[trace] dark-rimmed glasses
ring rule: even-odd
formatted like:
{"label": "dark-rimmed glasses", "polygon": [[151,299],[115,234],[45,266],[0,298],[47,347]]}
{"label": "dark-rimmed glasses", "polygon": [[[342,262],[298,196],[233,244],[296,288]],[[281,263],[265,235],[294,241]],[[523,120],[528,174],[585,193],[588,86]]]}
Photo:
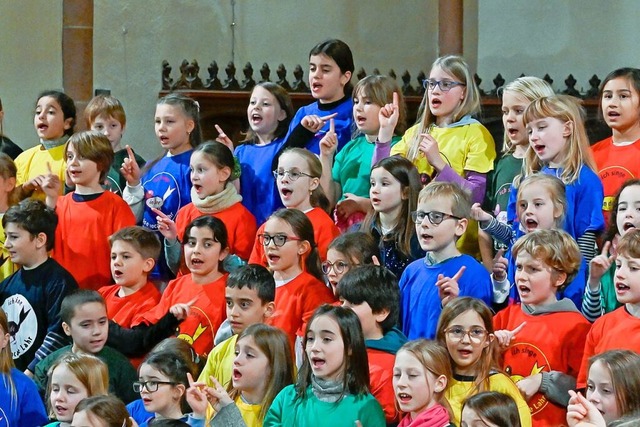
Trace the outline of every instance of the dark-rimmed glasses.
{"label": "dark-rimmed glasses", "polygon": [[276,247],[282,247],[288,241],[300,241],[301,239],[297,237],[293,236],[289,236],[282,234],[271,235],[267,234],[258,234],[258,239],[259,243],[266,247],[269,246],[272,241]]}
{"label": "dark-rimmed glasses", "polygon": [[433,79],[424,79],[423,82],[423,87],[428,90],[431,91],[435,90],[436,86],[438,86],[442,92],[447,92],[457,86],[466,86],[466,84],[459,82],[447,80],[440,80],[440,81]]}
{"label": "dark-rimmed glasses", "polygon": [[417,224],[421,224],[427,217],[432,225],[438,225],[446,219],[453,219],[460,220],[461,218],[453,215],[447,214],[437,211],[432,211],[428,212],[422,211],[412,211],[411,216],[412,220]]}
{"label": "dark-rimmed glasses", "polygon": [[157,381],[153,380],[151,381],[137,381],[133,382],[133,389],[135,393],[140,393],[144,387],[149,392],[153,392],[158,391],[159,385],[163,384],[170,385],[177,385],[177,382],[163,381]]}

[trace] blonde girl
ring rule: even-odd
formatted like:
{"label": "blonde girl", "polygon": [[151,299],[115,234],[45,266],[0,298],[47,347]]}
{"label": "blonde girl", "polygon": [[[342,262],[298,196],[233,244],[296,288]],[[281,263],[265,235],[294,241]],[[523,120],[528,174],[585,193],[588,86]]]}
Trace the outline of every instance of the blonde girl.
{"label": "blonde girl", "polygon": [[[502,93],[502,121],[504,129],[503,154],[494,164],[494,169],[488,177],[486,196],[483,205],[485,210],[492,213],[498,221],[507,222],[507,209],[512,182],[521,172],[524,157],[529,146],[527,133],[523,120],[524,113],[527,107],[533,100],[545,96],[550,96],[554,94],[553,90],[549,84],[540,78],[529,76],[523,76],[504,86]],[[484,264],[491,270],[495,245],[496,250],[500,248],[500,243],[491,241],[485,233],[480,230],[479,235],[480,249]]]}
{"label": "blonde girl", "polygon": [[451,367],[447,350],[437,342],[423,339],[419,339],[405,344],[397,351],[393,372],[393,386],[395,390],[397,407],[407,415],[400,422],[399,427],[442,427],[450,425],[450,409],[444,395],[449,380],[452,376]]}
{"label": "blonde girl", "polygon": [[[121,172],[128,184],[123,192],[123,198],[131,207],[140,225],[158,232],[159,224],[158,218],[164,218],[156,212],[159,211],[174,221],[180,208],[191,202],[190,158],[194,148],[202,142],[200,123],[199,104],[191,98],[183,94],[171,93],[160,99],[156,104],[155,119],[155,132],[163,152],[158,158],[145,164],[144,168],[140,170],[133,152],[127,145],[128,156],[122,164]],[[162,253],[150,277],[156,281],[165,281],[174,277]]]}
{"label": "blonde girl", "polygon": [[[596,173],[596,165],[590,150],[583,119],[584,113],[578,99],[567,95],[557,95],[537,99],[528,106],[524,116],[524,122],[528,131],[530,147],[526,154],[523,169],[526,176],[538,171],[559,177],[564,183],[566,188],[567,209],[565,219],[564,230],[577,240],[584,259],[588,262],[595,256],[595,242],[597,234],[604,229],[604,220],[601,209],[603,198],[603,187]],[[513,188],[510,197],[510,204],[516,200],[518,190]],[[514,211],[512,205],[508,214],[512,220]]]}
{"label": "blonde girl", "polygon": [[590,261],[589,266],[588,284],[582,306],[582,311],[589,320],[593,321],[604,314],[612,311],[621,306],[616,297],[616,289],[614,281],[615,273],[615,264],[617,241],[629,231],[640,227],[640,215],[636,208],[640,203],[640,179],[630,179],[623,183],[613,200],[609,226],[601,252]]}
{"label": "blonde girl", "polygon": [[303,427],[326,425],[335,425],[354,426],[357,420],[365,427],[382,427],[386,425],[383,411],[376,399],[369,393],[369,371],[363,334],[358,316],[350,309],[336,306],[323,305],[314,312],[305,329],[304,348],[304,360],[295,384],[287,386],[277,395],[268,411],[264,421],[264,426]]}
{"label": "blonde girl", "polygon": [[[207,141],[194,149],[190,158],[191,202],[179,210],[175,220],[158,209],[153,209],[157,216],[158,230],[164,237],[165,254],[169,268],[176,273],[180,268],[184,274],[188,271],[180,261],[180,242],[185,243],[185,229],[193,220],[204,215],[214,216],[223,222],[227,231],[228,246],[229,252],[235,259],[240,258],[240,264],[249,259],[256,232],[256,220],[246,207],[241,203],[242,199],[232,182],[237,177],[236,162],[229,148],[217,141]],[[228,266],[232,259],[227,259]]]}
{"label": "blonde girl", "polygon": [[416,229],[410,213],[416,210],[417,200],[421,187],[418,174],[414,165],[404,157],[392,156],[383,159],[374,164],[371,171],[369,194],[373,209],[368,213],[360,227],[360,231],[366,232],[372,236],[378,245],[380,253],[380,262],[400,278],[406,266],[415,260],[425,256],[425,252],[421,249],[416,234]]}
{"label": "blonde girl", "polygon": [[47,426],[69,426],[76,407],[81,400],[88,397],[108,394],[108,368],[98,357],[83,353],[65,353],[50,368],[48,374],[48,384],[47,388],[49,416],[57,420]]}
{"label": "blonde girl", "polygon": [[[640,411],[640,379],[637,374],[640,369],[640,354],[630,350],[611,350],[589,358],[589,371],[585,399],[594,406],[607,424],[629,415],[636,414]],[[582,405],[581,400],[575,392],[569,392],[572,396],[569,402],[567,417],[570,426],[580,421],[591,421],[586,419],[587,415],[586,405]]]}
{"label": "blonde girl", "polygon": [[[239,191],[243,198],[242,203],[255,217],[258,225],[263,224],[271,213],[283,206],[276,188],[276,184],[272,174],[273,166],[277,154],[282,148],[286,140],[285,135],[294,112],[290,97],[284,88],[272,82],[264,82],[256,85],[252,91],[247,111],[247,117],[249,124],[249,128],[244,139],[234,152],[241,171],[239,179]],[[217,140],[224,143],[233,150],[232,141],[222,132]]]}
{"label": "blonde girl", "polygon": [[[328,201],[320,182],[320,178],[322,174],[322,167],[319,158],[308,150],[300,148],[291,148],[284,151],[278,159],[277,167],[273,173],[282,203],[288,209],[296,209],[304,212],[312,223],[315,240],[321,260],[325,260],[329,243],[339,234],[339,230],[327,213]],[[249,262],[267,266],[263,247],[256,238]],[[258,229],[257,236],[263,232],[265,224]]]}
{"label": "blonde girl", "polygon": [[[48,90],[39,94],[35,107],[34,126],[40,142],[37,146],[28,149],[15,158],[17,173],[16,184],[19,190],[19,198],[34,197],[44,201],[45,197],[36,178],[52,173],[58,176],[61,182],[65,181],[66,164],[65,160],[67,139],[73,134],[76,117],[76,110],[74,101],[62,91]],[[63,188],[59,188],[61,196]]]}
{"label": "blonde girl", "polygon": [[622,183],[633,178],[640,178],[640,168],[637,160],[640,155],[640,68],[621,68],[613,71],[606,76],[600,86],[600,110],[606,124],[610,127],[612,132],[611,136],[595,144],[591,148],[604,190],[604,202],[602,207],[605,220],[609,221],[609,213],[612,209],[613,198]]}
{"label": "blonde girl", "polygon": [[15,368],[11,352],[9,327],[6,314],[0,308],[0,413],[4,415],[4,421],[9,425],[20,425],[36,427],[44,424],[47,420],[46,411],[34,382],[22,372]]}
{"label": "blonde girl", "polygon": [[482,301],[468,297],[461,297],[453,300],[443,308],[438,324],[436,336],[438,342],[446,347],[449,353],[453,374],[445,395],[448,402],[452,409],[453,423],[459,426],[461,417],[463,402],[471,396],[484,391],[498,391],[509,395],[516,401],[521,420],[523,426],[531,426],[531,414],[528,406],[516,386],[508,376],[500,372],[498,360],[498,345],[494,335],[492,312]]}
{"label": "blonde girl", "polygon": [[[276,282],[275,306],[280,308],[271,318],[271,324],[284,330],[287,334],[293,349],[296,338],[301,342],[305,324],[317,307],[324,303],[334,303],[334,296],[324,283],[312,224],[307,216],[297,209],[279,209],[268,219],[262,233],[258,233],[258,241],[264,248],[266,260]],[[297,352],[299,361],[302,355]]]}
{"label": "blonde girl", "polygon": [[216,412],[210,426],[231,426],[244,424],[251,427],[261,427],[266,414],[277,394],[285,387],[293,383],[295,378],[293,361],[286,334],[277,328],[263,324],[254,324],[245,329],[238,339],[236,345],[236,357],[233,363],[233,371],[232,382],[226,391],[214,377],[210,378],[215,387],[206,387],[202,384],[192,382],[187,395],[187,400],[194,412],[194,418],[203,419],[207,408],[208,397]]}
{"label": "blonde girl", "polygon": [[[333,129],[333,121],[330,121],[330,130],[320,142],[320,156],[323,170],[321,182],[333,207],[337,204],[335,212],[336,221],[341,229],[345,230],[354,224],[360,222],[371,207],[368,197],[369,183],[369,176],[376,144],[380,144],[381,138],[388,147],[398,142],[406,127],[405,109],[403,97],[397,82],[388,76],[370,75],[359,81],[354,88],[353,97],[353,118],[357,131],[357,137],[352,140],[336,155],[338,143],[337,135]],[[392,119],[386,118],[381,111],[388,104],[393,110]]]}

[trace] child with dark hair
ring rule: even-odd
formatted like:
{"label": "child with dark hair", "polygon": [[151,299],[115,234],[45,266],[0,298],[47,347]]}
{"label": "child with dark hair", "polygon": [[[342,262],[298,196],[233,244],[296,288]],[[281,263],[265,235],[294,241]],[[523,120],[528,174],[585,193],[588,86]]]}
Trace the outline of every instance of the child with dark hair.
{"label": "child with dark hair", "polygon": [[12,327],[10,331],[14,362],[17,368],[31,375],[35,370],[35,365],[51,353],[67,344],[67,340],[63,332],[60,317],[60,308],[63,298],[77,287],[77,282],[58,262],[49,257],[48,253],[54,246],[55,229],[58,221],[56,213],[38,200],[25,200],[9,209],[2,218],[6,238],[4,246],[8,251],[12,262],[22,266],[19,270],[0,283],[0,303]]}
{"label": "child with dark hair", "polygon": [[342,300],[342,306],[352,309],[357,315],[362,327],[368,357],[371,392],[384,409],[386,422],[390,423],[399,422],[399,414],[395,404],[395,392],[393,386],[393,368],[396,354],[400,347],[405,344],[407,340],[403,333],[395,327],[398,321],[400,297],[397,279],[390,271],[383,267],[372,265],[363,265],[348,271],[339,282],[337,288],[338,297]]}

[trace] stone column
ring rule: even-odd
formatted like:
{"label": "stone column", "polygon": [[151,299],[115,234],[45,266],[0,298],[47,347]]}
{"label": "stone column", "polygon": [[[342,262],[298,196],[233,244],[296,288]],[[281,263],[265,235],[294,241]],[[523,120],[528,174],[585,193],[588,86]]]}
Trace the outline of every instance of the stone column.
{"label": "stone column", "polygon": [[450,54],[463,55],[463,0],[438,0],[438,7],[439,28],[438,41],[439,47],[438,52],[439,56]]}

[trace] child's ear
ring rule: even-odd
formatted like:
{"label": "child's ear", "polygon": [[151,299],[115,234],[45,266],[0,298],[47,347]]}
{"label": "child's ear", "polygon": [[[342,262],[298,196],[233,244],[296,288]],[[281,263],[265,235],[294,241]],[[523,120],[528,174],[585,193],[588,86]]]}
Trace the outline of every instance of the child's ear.
{"label": "child's ear", "polygon": [[383,308],[378,312],[373,313],[375,321],[378,323],[384,322],[383,321],[389,316],[390,312],[391,311],[387,308]]}
{"label": "child's ear", "polygon": [[46,247],[47,241],[47,237],[45,233],[44,232],[40,232],[35,236],[36,244],[36,248],[39,249]]}
{"label": "child's ear", "polygon": [[229,249],[227,246],[226,248],[220,251],[219,257],[219,261],[223,261],[229,254]]}
{"label": "child's ear", "polygon": [[456,229],[455,228],[455,233],[457,237],[461,237],[463,235],[467,228],[468,224],[468,220],[467,218],[464,218],[457,220]]}
{"label": "child's ear", "polygon": [[287,113],[285,110],[281,108],[277,118],[277,121],[280,122],[286,119],[287,117]]}
{"label": "child's ear", "polygon": [[567,277],[567,273],[566,272],[556,271],[553,277],[553,286],[558,288],[562,286],[566,281]]}
{"label": "child's ear", "polygon": [[300,256],[310,251],[311,247],[309,242],[306,240],[302,240],[298,242],[298,255],[300,255]]}
{"label": "child's ear", "polygon": [[573,134],[573,130],[574,126],[573,121],[566,121],[563,126],[563,137],[568,137]]}
{"label": "child's ear", "polygon": [[446,388],[447,384],[448,381],[446,376],[444,375],[440,375],[436,380],[435,384],[434,385],[434,392],[439,393],[443,392]]}
{"label": "child's ear", "polygon": [[232,173],[232,169],[226,166],[220,170],[222,180],[221,178],[222,183],[223,182],[226,182],[230,177]]}
{"label": "child's ear", "polygon": [[152,258],[148,258],[143,261],[143,272],[146,273],[150,273],[153,269],[155,265],[156,261]]}
{"label": "child's ear", "polygon": [[340,82],[343,87],[346,86],[349,81],[350,81],[352,73],[350,71],[346,71],[345,73],[341,75],[340,80]]}
{"label": "child's ear", "polygon": [[66,130],[70,129],[74,119],[72,117],[68,117],[70,118],[65,119],[63,127],[64,130]]}
{"label": "child's ear", "polygon": [[176,401],[180,401],[182,398],[186,393],[186,387],[182,384],[176,384],[173,389],[173,399]]}
{"label": "child's ear", "polygon": [[487,347],[494,341],[495,337],[495,335],[493,334],[489,334],[487,338],[488,338],[485,342],[483,346],[484,347],[486,348]]}
{"label": "child's ear", "polygon": [[310,180],[310,192],[314,191],[320,184],[320,179],[316,177],[315,177]]}
{"label": "child's ear", "polygon": [[274,300],[263,305],[264,311],[264,318],[268,318],[272,316],[275,312],[275,304]]}
{"label": "child's ear", "polygon": [[67,336],[71,336],[71,329],[70,325],[65,322],[62,322],[62,326],[63,330]]}
{"label": "child's ear", "polygon": [[15,188],[16,184],[16,177],[11,177],[5,180],[5,186],[4,190],[7,192],[9,192],[13,190]]}

